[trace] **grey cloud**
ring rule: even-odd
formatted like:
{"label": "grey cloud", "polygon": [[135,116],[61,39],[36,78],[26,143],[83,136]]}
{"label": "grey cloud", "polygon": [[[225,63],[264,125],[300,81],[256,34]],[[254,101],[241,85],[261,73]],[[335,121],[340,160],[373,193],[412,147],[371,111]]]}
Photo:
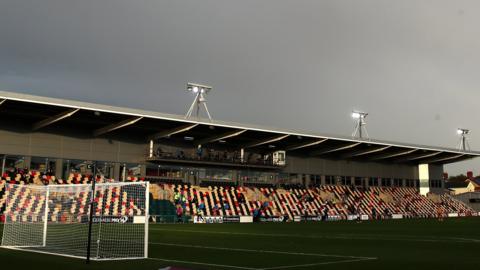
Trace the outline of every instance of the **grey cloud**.
{"label": "grey cloud", "polygon": [[[480,3],[475,1],[461,1],[305,0],[219,1],[115,0],[0,0],[0,89],[183,114],[191,98],[183,90],[185,82],[190,81],[211,84],[215,89],[208,98],[211,112],[218,119],[339,134],[351,134],[352,124],[349,113],[353,108],[369,111],[369,132],[373,138],[452,147],[457,143],[455,129],[460,126],[472,128],[471,144],[474,149],[480,149],[480,138],[475,107],[480,99],[479,89],[480,31],[479,27]],[[446,167],[450,173],[456,173],[471,169],[479,173],[479,160]]]}

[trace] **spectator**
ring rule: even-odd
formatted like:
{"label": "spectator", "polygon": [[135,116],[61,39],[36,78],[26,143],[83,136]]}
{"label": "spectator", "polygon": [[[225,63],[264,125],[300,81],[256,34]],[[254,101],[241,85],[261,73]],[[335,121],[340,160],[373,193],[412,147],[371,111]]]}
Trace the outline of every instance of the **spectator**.
{"label": "spectator", "polygon": [[377,211],[375,207],[372,207],[371,211],[372,215],[372,219],[376,220],[377,218],[378,220],[378,215]]}
{"label": "spectator", "polygon": [[177,222],[183,222],[183,208],[179,205],[177,205],[176,213],[177,215]]}
{"label": "spectator", "polygon": [[230,207],[227,201],[224,201],[224,208],[225,210],[229,210],[230,208]]}

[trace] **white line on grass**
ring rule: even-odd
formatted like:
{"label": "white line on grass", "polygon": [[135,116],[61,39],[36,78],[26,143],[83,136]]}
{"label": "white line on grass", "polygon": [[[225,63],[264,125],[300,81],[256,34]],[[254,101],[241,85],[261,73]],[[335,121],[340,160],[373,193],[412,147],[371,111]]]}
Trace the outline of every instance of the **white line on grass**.
{"label": "white line on grass", "polygon": [[153,260],[167,262],[177,263],[191,265],[198,265],[218,267],[235,269],[250,270],[275,270],[284,269],[299,268],[317,266],[322,265],[326,265],[346,263],[360,262],[363,261],[375,260],[378,258],[363,258],[347,260],[334,261],[322,262],[318,263],[300,264],[296,265],[280,266],[261,268],[256,268],[240,266],[229,265],[219,264],[207,263],[191,261],[179,260],[168,259],[156,258],[147,258]]}
{"label": "white line on grass", "polygon": [[333,261],[317,263],[303,264],[297,265],[285,266],[271,267],[259,269],[257,270],[271,270],[286,269],[304,267],[309,267],[323,265],[335,264],[346,263],[358,262],[363,261],[374,260],[377,258],[373,258],[367,259],[368,258],[364,259],[347,260]]}
{"label": "white line on grass", "polygon": [[478,243],[480,243],[480,240],[476,239],[466,238],[452,237],[448,237],[448,239],[451,239],[464,241]]}
{"label": "white line on grass", "polygon": [[343,255],[330,254],[310,253],[290,252],[284,251],[262,250],[249,249],[233,248],[219,247],[207,246],[193,245],[179,244],[167,243],[153,242],[149,242],[149,244],[169,246],[182,247],[190,248],[207,249],[217,250],[234,251],[244,252],[259,253],[279,254],[286,255],[305,256],[320,257],[345,258],[365,260],[373,260],[378,258],[370,257],[355,256]]}
{"label": "white line on grass", "polygon": [[355,235],[340,235],[336,236],[328,235],[310,235],[288,234],[272,234],[254,233],[232,232],[213,231],[191,230],[177,230],[156,228],[152,228],[149,230],[160,231],[176,232],[195,233],[214,234],[235,235],[255,236],[270,237],[278,237],[299,238],[332,239],[357,240],[365,240],[388,241],[396,241],[419,242],[431,242],[435,243],[442,242],[467,243],[475,243],[480,242],[474,239],[458,238],[451,238],[437,239],[429,239],[413,238],[409,239],[410,236],[400,237],[396,238],[388,237],[383,238],[375,237],[366,237]]}
{"label": "white line on grass", "polygon": [[235,269],[250,270],[259,270],[258,268],[254,268],[237,266],[225,265],[220,264],[216,264],[197,262],[192,261],[176,260],[169,259],[153,258],[147,258],[151,260],[152,260],[177,263],[183,264],[198,265],[209,266],[218,267]]}

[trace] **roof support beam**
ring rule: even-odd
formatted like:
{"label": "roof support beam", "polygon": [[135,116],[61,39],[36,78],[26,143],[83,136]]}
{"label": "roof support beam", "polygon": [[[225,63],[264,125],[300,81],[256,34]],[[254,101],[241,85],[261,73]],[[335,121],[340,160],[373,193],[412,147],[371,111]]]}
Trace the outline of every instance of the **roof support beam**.
{"label": "roof support beam", "polygon": [[70,117],[80,110],[81,109],[70,109],[53,116],[37,122],[33,124],[32,129],[34,131],[35,131],[42,128],[57,122],[66,118]]}
{"label": "roof support beam", "polygon": [[421,160],[422,159],[431,157],[436,156],[442,153],[443,152],[433,152],[435,153],[424,154],[419,156],[407,157],[399,159],[394,160],[393,162],[396,163],[400,163],[409,162],[417,160]]}
{"label": "roof support beam", "polygon": [[134,124],[142,119],[144,117],[135,117],[128,119],[100,128],[94,131],[93,134],[95,136],[99,136],[113,131],[121,128],[126,127],[130,125]]}
{"label": "roof support beam", "polygon": [[317,156],[335,152],[353,148],[361,144],[363,142],[357,142],[342,146],[333,147],[326,149],[314,151],[309,154],[312,156]]}
{"label": "roof support beam", "polygon": [[232,131],[217,135],[212,136],[201,140],[197,140],[196,145],[201,145],[205,144],[222,140],[234,137],[239,135],[247,131],[246,129],[242,129],[240,130],[236,130]]}
{"label": "roof support beam", "polygon": [[361,150],[357,151],[347,154],[343,155],[342,158],[351,158],[366,155],[374,153],[383,151],[391,147],[392,146],[386,146],[382,147],[379,147],[372,149]]}
{"label": "roof support beam", "polygon": [[245,148],[250,148],[262,145],[267,144],[274,142],[279,141],[290,136],[290,135],[287,134],[283,134],[283,135],[272,137],[247,144],[242,147],[242,148],[247,149]]}
{"label": "roof support beam", "polygon": [[410,154],[415,152],[419,150],[417,149],[410,149],[408,150],[403,150],[398,152],[392,153],[383,154],[375,156],[372,158],[370,158],[371,161],[375,161],[397,157]]}
{"label": "roof support beam", "polygon": [[181,126],[166,130],[161,131],[150,136],[149,137],[150,140],[155,140],[167,137],[180,133],[185,132],[199,125],[198,123],[192,123],[184,125]]}
{"label": "roof support beam", "polygon": [[317,145],[322,143],[328,140],[327,138],[323,139],[320,139],[313,142],[303,143],[290,146],[285,149],[287,151],[291,151],[300,149],[308,147]]}
{"label": "roof support beam", "polygon": [[0,99],[0,105],[4,104],[3,103],[7,101],[7,99]]}
{"label": "roof support beam", "polygon": [[463,156],[465,156],[465,154],[460,154],[449,157],[441,158],[435,158],[424,161],[421,162],[424,163],[429,164],[433,163],[442,162],[452,160],[459,158]]}

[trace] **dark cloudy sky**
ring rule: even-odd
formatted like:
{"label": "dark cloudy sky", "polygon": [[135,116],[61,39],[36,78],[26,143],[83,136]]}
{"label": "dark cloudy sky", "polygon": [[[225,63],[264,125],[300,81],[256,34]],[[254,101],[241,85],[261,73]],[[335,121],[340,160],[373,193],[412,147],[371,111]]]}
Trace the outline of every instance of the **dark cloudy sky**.
{"label": "dark cloudy sky", "polygon": [[[457,145],[456,127],[472,128],[471,147],[480,151],[480,133],[478,110],[480,99],[480,1],[362,0],[190,0],[0,0],[0,89],[172,113],[183,114],[192,97],[185,93],[184,86],[187,81],[214,85],[214,90],[208,98],[210,110],[215,119],[345,135],[351,134],[353,124],[349,113],[354,109],[369,111],[368,128],[371,138],[450,147]],[[480,174],[480,160],[446,167],[450,173],[464,172],[469,168]]]}

